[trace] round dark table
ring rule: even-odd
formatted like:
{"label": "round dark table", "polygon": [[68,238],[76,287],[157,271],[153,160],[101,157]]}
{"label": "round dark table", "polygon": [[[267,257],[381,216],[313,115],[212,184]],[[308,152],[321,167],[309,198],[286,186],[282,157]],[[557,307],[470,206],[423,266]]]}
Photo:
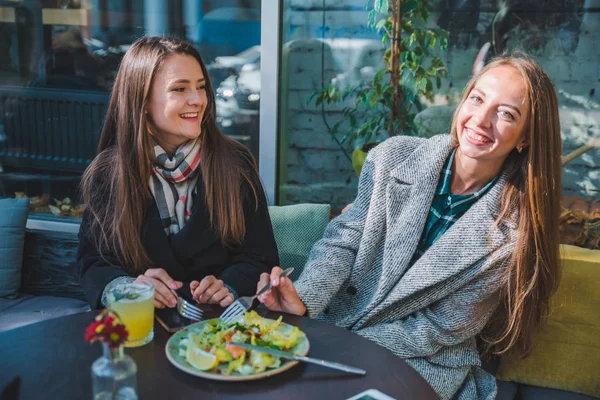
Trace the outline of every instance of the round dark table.
{"label": "round dark table", "polygon": [[[141,399],[233,399],[242,397],[246,399],[325,399],[329,400],[346,399],[365,390],[374,388],[398,399],[437,399],[435,392],[417,372],[388,350],[362,337],[344,329],[319,321],[304,317],[284,315],[283,321],[298,326],[307,334],[310,341],[309,356],[338,362],[362,368],[368,372],[365,376],[358,376],[310,364],[300,363],[287,371],[265,379],[245,382],[223,382],[207,380],[187,374],[170,364],[165,355],[165,345],[171,334],[155,323],[155,336],[153,342],[138,348],[128,348],[124,351],[134,359],[138,367],[138,393]],[[99,343],[89,344],[83,340],[84,330],[98,312],[89,312],[49,320],[0,333],[0,393],[16,376],[20,378],[19,399],[90,399],[92,394],[90,369],[92,362],[101,355],[101,347]],[[279,314],[262,312],[266,317],[277,318]]]}

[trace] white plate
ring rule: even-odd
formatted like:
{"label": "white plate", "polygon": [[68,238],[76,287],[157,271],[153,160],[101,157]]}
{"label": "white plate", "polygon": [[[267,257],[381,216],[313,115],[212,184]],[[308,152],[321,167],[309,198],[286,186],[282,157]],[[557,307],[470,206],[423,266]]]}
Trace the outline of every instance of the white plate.
{"label": "white plate", "polygon": [[[224,381],[241,381],[256,380],[278,374],[289,369],[298,363],[297,361],[282,359],[280,367],[266,370],[258,374],[242,375],[236,372],[231,375],[225,375],[210,371],[202,371],[195,368],[187,362],[185,356],[180,356],[180,342],[189,336],[191,330],[199,330],[211,320],[205,320],[186,327],[173,334],[166,344],[165,350],[168,360],[177,368],[189,374],[208,379]],[[304,336],[290,352],[294,354],[303,356],[307,355],[310,347],[308,339]],[[290,331],[294,328],[293,326],[282,322],[279,329],[285,332]],[[226,364],[221,364],[215,369],[222,369],[227,367]],[[275,322],[274,320],[266,319],[267,321]]]}

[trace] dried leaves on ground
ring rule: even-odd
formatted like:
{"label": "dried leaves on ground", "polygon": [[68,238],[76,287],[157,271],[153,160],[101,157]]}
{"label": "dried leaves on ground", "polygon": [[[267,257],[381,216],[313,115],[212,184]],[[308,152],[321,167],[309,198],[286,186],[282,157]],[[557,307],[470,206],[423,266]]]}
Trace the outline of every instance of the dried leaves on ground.
{"label": "dried leaves on ground", "polygon": [[51,203],[49,195],[45,194],[41,196],[28,197],[25,192],[15,192],[15,198],[29,198],[30,208],[33,213],[51,213],[57,217],[72,217],[81,218],[85,207],[83,204],[73,205],[71,199],[67,197],[61,200],[54,198]]}
{"label": "dried leaves on ground", "polygon": [[600,249],[600,201],[592,198],[588,198],[571,196],[572,197],[563,197],[562,202],[563,209],[560,219],[560,223],[561,243],[568,244],[591,249]]}

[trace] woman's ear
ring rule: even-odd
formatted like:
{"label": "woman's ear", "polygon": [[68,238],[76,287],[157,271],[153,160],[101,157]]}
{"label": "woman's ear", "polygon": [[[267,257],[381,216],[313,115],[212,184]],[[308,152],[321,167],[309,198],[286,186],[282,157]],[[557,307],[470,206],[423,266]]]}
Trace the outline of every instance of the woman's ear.
{"label": "woman's ear", "polygon": [[516,147],[517,150],[520,154],[523,150],[523,149],[527,148],[529,144],[527,140],[523,140],[523,141],[519,143]]}

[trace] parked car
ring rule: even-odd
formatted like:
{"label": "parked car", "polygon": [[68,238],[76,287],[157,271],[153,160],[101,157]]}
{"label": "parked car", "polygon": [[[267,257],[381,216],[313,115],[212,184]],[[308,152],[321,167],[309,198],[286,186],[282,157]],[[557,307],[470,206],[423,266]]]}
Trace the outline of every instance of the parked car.
{"label": "parked car", "polygon": [[213,62],[207,65],[207,69],[210,76],[213,87],[217,88],[229,77],[239,75],[241,71],[250,71],[260,68],[260,46],[256,45],[249,48],[233,56],[217,56]]}
{"label": "parked car", "polygon": [[[258,143],[260,92],[261,86],[260,63],[260,46],[253,46],[245,51],[230,57],[218,57],[212,65],[213,69],[218,65],[221,70],[228,68],[230,74],[220,82],[216,89],[217,122],[223,132],[242,141]],[[368,39],[325,39],[332,53],[337,73],[330,83],[341,89],[371,80],[377,70],[383,67],[383,54],[385,50],[380,41]],[[209,70],[212,79],[213,72]]]}
{"label": "parked car", "polygon": [[258,154],[259,116],[260,92],[260,71],[259,69],[241,71],[239,76],[233,75],[224,80],[216,90],[217,123],[223,132],[248,146],[255,156]]}

